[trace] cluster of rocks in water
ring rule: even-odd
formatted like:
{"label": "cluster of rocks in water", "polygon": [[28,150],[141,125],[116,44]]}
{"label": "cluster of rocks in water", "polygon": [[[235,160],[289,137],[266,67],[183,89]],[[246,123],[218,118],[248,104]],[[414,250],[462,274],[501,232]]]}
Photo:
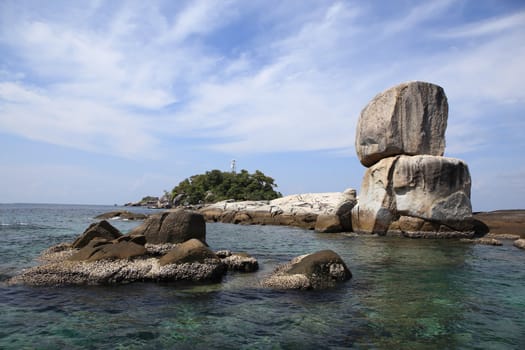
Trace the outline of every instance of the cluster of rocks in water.
{"label": "cluster of rocks in water", "polygon": [[[36,285],[88,284],[120,283],[138,281],[184,281],[219,282],[227,271],[253,272],[259,268],[257,260],[246,253],[233,253],[227,250],[214,252],[206,244],[206,221],[241,224],[278,225],[295,226],[320,232],[350,232],[418,238],[460,238],[464,242],[489,245],[502,245],[496,237],[473,238],[475,232],[488,227],[481,222],[473,219],[470,198],[471,179],[467,165],[461,160],[444,157],[448,107],[446,95],[440,86],[424,82],[407,82],[389,89],[377,95],[362,111],[358,123],[355,142],[358,158],[366,168],[358,199],[353,188],[340,193],[322,193],[295,195],[268,201],[224,201],[206,206],[198,212],[180,209],[149,216],[118,211],[105,214],[98,219],[145,220],[125,236],[104,220],[92,225],[72,243],[65,243],[48,249],[41,257],[43,264],[27,270],[11,279],[8,283],[24,283]],[[321,251],[297,257],[276,269],[260,283],[263,287],[293,289],[319,289],[333,286],[352,277],[350,270],[334,251]],[[525,250],[525,240],[513,235],[514,246]]]}
{"label": "cluster of rocks in water", "polygon": [[[206,229],[204,217],[196,212],[185,210],[176,210],[150,216],[140,225],[125,235],[105,220],[91,224],[74,242],[60,244],[46,250],[40,257],[42,264],[26,270],[9,280],[9,284],[49,285],[102,284],[128,283],[138,281],[166,281],[219,282],[228,271],[255,272],[259,269],[258,260],[244,252],[235,253],[228,250],[212,251],[206,243]],[[287,273],[296,278],[301,274],[302,284],[291,285],[284,280],[281,284],[274,282],[262,282],[263,286],[281,288],[319,289],[333,286],[336,282],[349,279],[351,275],[337,253],[324,253],[318,258],[302,258],[303,263],[293,262],[296,270],[288,272],[279,271],[280,275]]]}

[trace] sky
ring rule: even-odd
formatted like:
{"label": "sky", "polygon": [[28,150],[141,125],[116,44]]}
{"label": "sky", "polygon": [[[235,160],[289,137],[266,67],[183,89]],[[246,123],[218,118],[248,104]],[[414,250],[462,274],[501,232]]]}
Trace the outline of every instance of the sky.
{"label": "sky", "polygon": [[432,82],[443,87],[448,98],[449,110],[445,156],[463,159],[468,164],[472,178],[472,204],[475,211],[525,207],[525,1],[479,0],[318,1],[314,0],[192,1],[46,1],[0,0],[0,203],[124,204],[149,195],[161,195],[187,177],[214,169],[229,171],[232,158],[236,160],[238,169],[259,170],[274,178],[282,195],[298,193],[343,191],[348,188],[359,189],[365,169],[355,156],[355,129],[360,112],[377,93],[402,82],[416,80]]}

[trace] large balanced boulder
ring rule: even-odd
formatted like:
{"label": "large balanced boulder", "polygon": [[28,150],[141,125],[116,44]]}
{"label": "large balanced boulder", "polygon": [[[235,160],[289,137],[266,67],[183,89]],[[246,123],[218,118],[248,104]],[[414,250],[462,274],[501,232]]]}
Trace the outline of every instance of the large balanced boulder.
{"label": "large balanced boulder", "polygon": [[338,254],[331,250],[324,250],[314,253],[305,255],[294,258],[291,262],[280,266],[268,277],[261,283],[265,287],[280,289],[323,289],[333,287],[339,283],[350,279],[352,275],[350,271],[344,262]]}
{"label": "large balanced boulder", "polygon": [[387,158],[382,160],[367,170],[363,179],[359,203],[352,210],[353,227],[356,232],[376,233],[380,234],[393,233],[409,236],[464,237],[473,235],[470,195],[471,180],[467,165],[460,160],[451,158],[423,155],[421,156],[400,156]]}
{"label": "large balanced boulder", "polygon": [[81,248],[87,245],[92,239],[96,238],[100,238],[108,240],[112,240],[118,238],[122,236],[121,232],[106,221],[106,220],[102,220],[102,221],[91,224],[72,244],[72,248]]}
{"label": "large balanced boulder", "polygon": [[352,225],[355,232],[402,235],[412,237],[471,237],[474,233],[474,223],[470,199],[471,180],[467,165],[460,160],[443,157],[445,146],[445,133],[448,115],[448,103],[443,89],[436,85],[424,82],[407,82],[389,89],[376,96],[363,110],[359,119],[356,135],[356,150],[361,163],[368,168],[364,176],[357,206],[352,207]]}
{"label": "large balanced boulder", "polygon": [[442,88],[436,85],[425,82],[416,81],[399,84],[377,95],[362,111],[357,125],[355,145],[358,157],[364,166],[369,167],[382,159],[397,155],[418,155],[425,154],[439,156],[443,155],[445,148],[445,140],[444,135],[446,130],[448,113],[448,104],[446,96]]}
{"label": "large balanced boulder", "polygon": [[160,214],[152,215],[146,219],[143,223],[130,232],[130,236],[139,235],[144,235],[146,239],[147,243],[153,244],[174,243],[181,243],[193,238],[206,242],[206,229],[204,217],[199,213],[192,211],[179,209],[179,210],[165,212]]}

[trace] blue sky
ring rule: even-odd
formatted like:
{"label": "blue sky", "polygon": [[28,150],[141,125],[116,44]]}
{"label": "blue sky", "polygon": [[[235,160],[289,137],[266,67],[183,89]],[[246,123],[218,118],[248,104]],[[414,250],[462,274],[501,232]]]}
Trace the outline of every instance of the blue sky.
{"label": "blue sky", "polygon": [[0,1],[0,202],[31,202],[113,204],[136,200],[145,195],[159,195],[185,178],[212,169],[229,170],[231,158],[237,160],[238,168],[262,171],[275,179],[282,194],[340,191],[350,187],[359,189],[365,169],[356,158],[354,146],[356,121],[362,108],[378,93],[403,81],[420,80],[436,83],[445,89],[449,102],[446,155],[467,161],[473,178],[472,199],[474,211],[525,207],[525,26],[525,3],[521,1],[488,0],[456,1],[269,1]]}

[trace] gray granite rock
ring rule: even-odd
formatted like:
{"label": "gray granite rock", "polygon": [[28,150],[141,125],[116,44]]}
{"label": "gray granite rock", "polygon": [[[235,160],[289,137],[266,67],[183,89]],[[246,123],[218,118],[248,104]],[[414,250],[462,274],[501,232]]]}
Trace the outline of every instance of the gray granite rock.
{"label": "gray granite rock", "polygon": [[358,157],[364,166],[370,167],[382,159],[397,155],[419,155],[424,154],[442,156],[445,149],[445,136],[448,114],[448,105],[446,95],[441,87],[427,82],[414,81],[400,84],[389,89],[375,96],[362,111],[357,125],[355,145]]}

